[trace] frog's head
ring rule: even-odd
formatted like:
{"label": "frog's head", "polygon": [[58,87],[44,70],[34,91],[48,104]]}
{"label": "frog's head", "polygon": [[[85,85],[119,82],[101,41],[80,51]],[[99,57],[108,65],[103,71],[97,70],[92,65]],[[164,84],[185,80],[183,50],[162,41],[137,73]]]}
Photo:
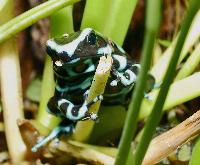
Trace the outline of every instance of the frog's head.
{"label": "frog's head", "polygon": [[75,64],[81,60],[87,59],[90,58],[95,58],[99,57],[100,54],[105,54],[112,50],[111,49],[107,44],[107,40],[98,33],[93,30],[94,29],[88,28],[86,28],[82,30],[68,35],[64,34],[64,35],[58,38],[49,39],[46,44],[46,49],[48,54],[49,54],[53,61],[55,65],[59,66],[66,65],[71,65]]}

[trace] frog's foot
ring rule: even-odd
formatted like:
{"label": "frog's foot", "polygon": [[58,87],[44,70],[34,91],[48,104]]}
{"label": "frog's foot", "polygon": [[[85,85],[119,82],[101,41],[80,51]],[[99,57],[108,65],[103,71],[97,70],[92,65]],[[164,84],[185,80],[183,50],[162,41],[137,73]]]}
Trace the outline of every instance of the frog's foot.
{"label": "frog's foot", "polygon": [[160,82],[155,83],[153,89],[157,89],[161,87],[162,83],[162,81]]}
{"label": "frog's foot", "polygon": [[89,92],[89,88],[88,91],[87,89],[83,95],[84,97],[84,102],[86,102]]}
{"label": "frog's foot", "polygon": [[117,85],[121,80],[119,77],[118,78],[112,81],[111,80],[110,86],[117,86]]}
{"label": "frog's foot", "polygon": [[97,116],[98,115],[92,112],[90,112],[92,113],[88,112],[84,115],[86,116],[80,120],[84,121],[87,120],[92,120],[96,122],[100,121],[99,120],[99,117]]}
{"label": "frog's foot", "polygon": [[87,103],[86,99],[85,101],[86,105],[88,108],[95,103],[99,101],[102,101],[103,99],[103,95],[99,95],[97,96],[91,101]]}
{"label": "frog's foot", "polygon": [[38,140],[37,144],[34,145],[31,150],[33,152],[37,152],[37,150],[52,140],[56,138],[58,138],[63,134],[67,134],[65,135],[72,133],[74,129],[74,126],[72,125],[68,125],[68,126],[60,124],[58,126],[53,129],[49,135],[45,137]]}
{"label": "frog's foot", "polygon": [[[87,120],[92,120],[98,122],[99,118],[98,118],[97,114],[91,112],[91,113],[87,111],[85,114],[85,116],[81,119],[82,121]],[[88,103],[87,103],[86,99],[87,99],[86,97],[84,103],[82,107],[86,106],[88,110],[90,107],[91,106],[95,103],[99,101],[103,100],[103,96],[101,95],[97,95],[99,96],[96,96],[93,100]]]}
{"label": "frog's foot", "polygon": [[[151,95],[150,97],[150,93],[146,93],[145,91],[144,95],[144,99],[145,97],[148,101],[152,101],[153,99]],[[159,86],[161,86],[162,82],[158,82],[160,83],[155,83],[153,87],[153,89],[157,89],[161,87]]]}
{"label": "frog's foot", "polygon": [[153,98],[148,94],[150,93],[144,93],[144,98],[145,98],[149,101],[153,101]]}

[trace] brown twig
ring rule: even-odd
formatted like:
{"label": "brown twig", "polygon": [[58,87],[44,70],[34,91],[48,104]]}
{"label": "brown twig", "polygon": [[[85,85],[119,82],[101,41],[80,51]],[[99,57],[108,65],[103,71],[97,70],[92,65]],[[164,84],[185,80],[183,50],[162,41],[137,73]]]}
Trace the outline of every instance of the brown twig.
{"label": "brown twig", "polygon": [[55,141],[52,141],[48,147],[48,149],[53,153],[62,152],[66,153],[66,154],[76,158],[80,160],[88,161],[89,162],[93,164],[97,164],[110,165],[114,164],[114,158],[105,154],[102,153],[90,148],[83,147],[77,146],[73,144],[67,143],[60,141],[59,143],[55,143]]}
{"label": "brown twig", "polygon": [[181,146],[192,139],[197,135],[200,133],[200,110],[198,111],[190,117],[175,127],[168,131],[164,133],[153,139],[149,147],[145,157],[143,161],[143,165],[147,165],[154,164],[158,162],[162,159],[167,156]]}

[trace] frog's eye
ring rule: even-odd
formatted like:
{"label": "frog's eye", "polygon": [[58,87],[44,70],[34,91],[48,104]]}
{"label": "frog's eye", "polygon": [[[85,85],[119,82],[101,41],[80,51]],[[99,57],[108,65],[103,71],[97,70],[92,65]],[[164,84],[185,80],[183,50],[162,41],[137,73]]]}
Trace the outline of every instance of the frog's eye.
{"label": "frog's eye", "polygon": [[88,37],[88,42],[92,45],[96,44],[96,37],[95,33],[91,33]]}
{"label": "frog's eye", "polygon": [[62,35],[65,39],[66,38],[70,35],[66,33]]}

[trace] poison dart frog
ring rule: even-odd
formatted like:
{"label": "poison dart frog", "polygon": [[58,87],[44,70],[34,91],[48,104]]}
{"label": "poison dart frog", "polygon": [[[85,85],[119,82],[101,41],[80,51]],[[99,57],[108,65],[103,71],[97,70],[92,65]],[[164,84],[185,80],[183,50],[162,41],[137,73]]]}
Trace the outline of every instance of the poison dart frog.
{"label": "poison dart frog", "polygon": [[[49,135],[38,142],[32,149],[32,151],[36,151],[50,140],[63,134],[68,134],[72,133],[77,122],[81,120],[91,120],[96,121],[98,118],[97,114],[88,112],[89,107],[97,101],[102,100],[102,104],[107,105],[125,104],[127,101],[127,97],[133,89],[136,82],[138,73],[140,69],[140,65],[129,58],[126,52],[119,46],[111,40],[105,37],[101,34],[90,28],[87,28],[71,34],[65,34],[60,37],[47,40],[46,45],[46,52],[51,57],[53,64],[53,68],[55,75],[55,79],[56,83],[54,96],[49,101],[47,105],[47,111],[54,115],[62,118],[63,120]],[[89,89],[100,57],[106,55],[111,55],[113,59],[113,63],[110,76],[104,94],[96,97],[90,102],[86,101]],[[149,74],[146,90],[147,93],[154,87],[155,81],[154,77]]]}

